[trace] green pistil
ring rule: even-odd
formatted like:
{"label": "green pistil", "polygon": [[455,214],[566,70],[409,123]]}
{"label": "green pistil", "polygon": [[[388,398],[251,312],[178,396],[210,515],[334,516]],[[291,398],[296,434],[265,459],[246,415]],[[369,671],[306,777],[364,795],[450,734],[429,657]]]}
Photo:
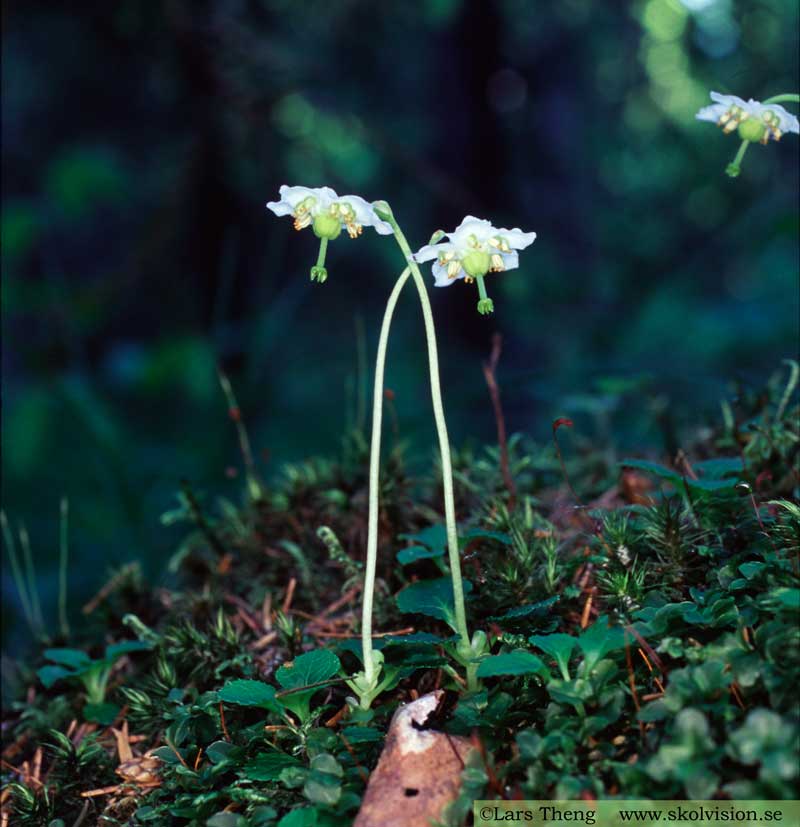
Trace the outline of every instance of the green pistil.
{"label": "green pistil", "polygon": [[733,178],[739,176],[741,163],[745,153],[751,142],[747,140],[743,140],[734,159],[726,168],[726,173],[728,176]]}
{"label": "green pistil", "polygon": [[478,312],[482,315],[488,315],[494,311],[492,299],[488,297],[483,276],[476,276],[475,278],[477,283],[480,299],[477,306]]}
{"label": "green pistil", "polygon": [[316,265],[311,268],[310,275],[311,281],[317,281],[320,283],[324,283],[327,278],[327,271],[324,265],[328,243],[328,239],[323,236],[320,240],[320,247]]}

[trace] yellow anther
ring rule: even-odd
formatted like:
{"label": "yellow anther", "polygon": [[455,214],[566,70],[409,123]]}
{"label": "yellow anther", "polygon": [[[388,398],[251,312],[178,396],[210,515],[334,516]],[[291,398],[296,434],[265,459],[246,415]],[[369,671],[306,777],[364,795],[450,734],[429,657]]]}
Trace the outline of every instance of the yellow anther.
{"label": "yellow anther", "polygon": [[491,254],[491,263],[490,270],[493,272],[499,272],[505,270],[505,265],[502,256],[499,254]]}
{"label": "yellow anther", "polygon": [[295,213],[294,229],[301,230],[312,223],[312,218],[309,212],[306,210],[301,211],[297,210]]}
{"label": "yellow anther", "polygon": [[469,276],[465,276],[464,281],[468,284],[474,283],[475,279],[474,278]]}
{"label": "yellow anther", "polygon": [[345,225],[348,233],[351,238],[356,238],[362,233],[363,229],[362,225],[352,222],[347,222]]}
{"label": "yellow anther", "polygon": [[455,279],[461,269],[461,265],[459,261],[455,260],[451,260],[447,266],[447,274],[449,279]]}

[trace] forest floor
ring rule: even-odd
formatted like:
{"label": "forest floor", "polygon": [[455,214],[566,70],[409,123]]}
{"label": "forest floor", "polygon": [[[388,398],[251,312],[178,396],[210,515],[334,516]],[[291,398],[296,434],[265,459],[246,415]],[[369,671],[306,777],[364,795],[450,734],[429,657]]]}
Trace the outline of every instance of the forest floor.
{"label": "forest floor", "polygon": [[[574,433],[568,420],[553,422],[553,441],[542,445],[519,433],[499,445],[457,451],[454,457],[457,510],[470,630],[485,630],[491,647],[478,666],[479,687],[467,692],[462,666],[453,658],[452,593],[448,574],[439,467],[420,480],[407,473],[402,444],[391,448],[382,468],[378,574],[373,627],[384,662],[385,688],[367,711],[353,706],[346,680],[360,670],[361,588],[366,537],[368,441],[358,430],[347,434],[338,457],[313,459],[285,468],[280,480],[266,485],[246,463],[241,503],[217,499],[186,484],[164,522],[185,524],[187,536],[168,563],[163,583],[148,584],[136,563],[120,569],[84,610],[85,623],[68,636],[53,630],[29,661],[7,666],[17,695],[4,697],[2,826],[181,825],[188,827],[341,827],[353,821],[397,706],[441,688],[439,706],[426,725],[469,740],[471,748],[459,767],[461,793],[438,818],[443,825],[469,824],[474,799],[774,799],[797,798],[798,678],[800,663],[800,494],[797,366],[791,362],[760,387],[723,403],[720,422],[688,433],[677,456],[608,462],[609,452]],[[569,430],[569,449],[557,442]]]}

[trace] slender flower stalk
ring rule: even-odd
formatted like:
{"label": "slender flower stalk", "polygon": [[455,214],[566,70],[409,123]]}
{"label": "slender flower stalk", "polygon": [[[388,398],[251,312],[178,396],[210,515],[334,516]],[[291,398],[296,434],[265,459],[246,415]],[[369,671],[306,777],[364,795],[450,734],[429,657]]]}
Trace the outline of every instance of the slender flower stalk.
{"label": "slender flower stalk", "polygon": [[362,648],[364,668],[363,678],[367,692],[362,694],[361,702],[368,707],[372,699],[369,695],[369,691],[377,686],[377,673],[372,644],[372,615],[377,556],[380,478],[380,462],[385,363],[390,329],[395,307],[401,291],[410,275],[410,268],[406,267],[397,280],[387,303],[380,332],[375,369],[369,478],[368,531],[366,565],[363,590],[362,613]]}
{"label": "slender flower stalk", "polygon": [[[432,310],[424,280],[407,241],[387,204],[376,205],[377,214],[390,224],[397,242],[410,268],[418,292],[424,321],[429,361],[431,394],[435,421],[441,456],[444,502],[449,564],[453,588],[456,631],[460,638],[458,648],[466,659],[470,646],[470,638],[467,626],[463,582],[461,577],[460,558],[455,510],[452,462],[440,384],[438,353]],[[473,669],[468,668],[469,688],[474,688],[475,678]]]}

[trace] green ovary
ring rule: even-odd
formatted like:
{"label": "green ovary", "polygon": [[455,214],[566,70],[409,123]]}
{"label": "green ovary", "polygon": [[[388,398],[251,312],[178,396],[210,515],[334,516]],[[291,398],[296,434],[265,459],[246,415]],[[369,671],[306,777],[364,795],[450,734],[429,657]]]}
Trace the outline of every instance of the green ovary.
{"label": "green ovary", "polygon": [[328,214],[319,214],[313,220],[313,229],[315,234],[321,239],[333,240],[337,238],[341,231],[341,223],[339,219]]}
{"label": "green ovary", "polygon": [[471,251],[464,256],[461,261],[461,265],[467,275],[473,278],[485,275],[489,271],[491,262],[490,256],[487,252],[479,251]]}

